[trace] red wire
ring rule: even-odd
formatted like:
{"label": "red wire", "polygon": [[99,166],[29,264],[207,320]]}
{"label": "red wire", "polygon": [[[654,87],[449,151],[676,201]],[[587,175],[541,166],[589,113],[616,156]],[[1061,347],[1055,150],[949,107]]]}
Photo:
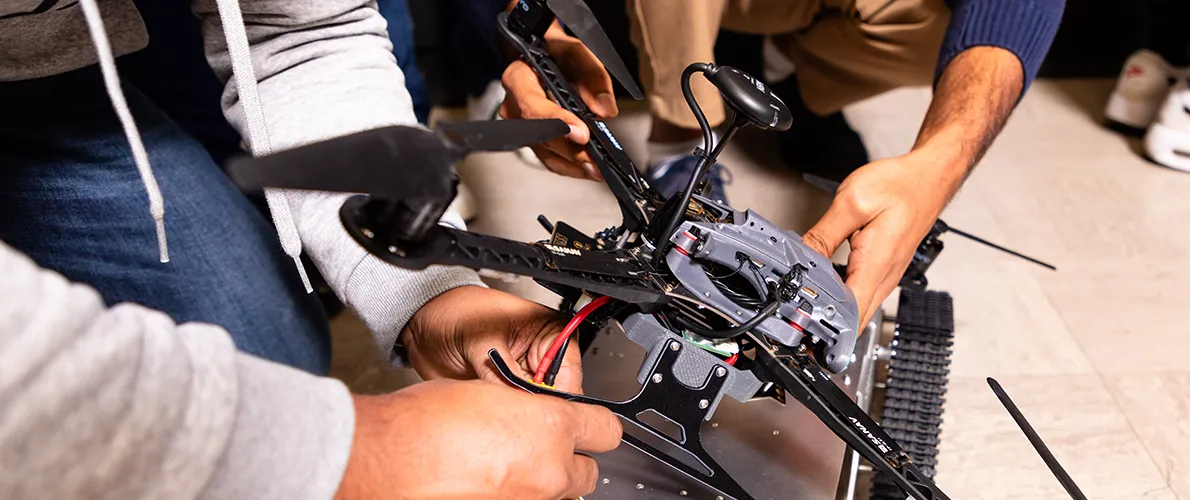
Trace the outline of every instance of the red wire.
{"label": "red wire", "polygon": [[543,383],[546,374],[550,366],[560,350],[565,341],[590,314],[610,300],[609,296],[602,296],[589,303],[578,311],[575,315],[566,325],[560,334],[554,339],[540,363],[533,378],[533,382],[539,384]]}
{"label": "red wire", "polygon": [[738,353],[734,353],[726,359],[725,362],[730,365],[734,366],[734,365],[738,359]]}

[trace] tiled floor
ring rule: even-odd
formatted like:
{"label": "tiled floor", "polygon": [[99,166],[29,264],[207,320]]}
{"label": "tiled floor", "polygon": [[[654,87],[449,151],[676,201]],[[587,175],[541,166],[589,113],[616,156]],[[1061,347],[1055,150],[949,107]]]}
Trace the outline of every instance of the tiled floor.
{"label": "tiled floor", "polygon": [[[1055,499],[1068,498],[984,383],[984,377],[997,376],[1089,497],[1101,499],[1190,499],[1190,363],[1190,295],[1190,175],[1150,165],[1137,156],[1138,144],[1096,124],[1110,81],[1043,81],[1034,86],[993,148],[943,217],[952,225],[1058,265],[1058,272],[1049,272],[952,235],[945,237],[946,251],[930,272],[931,286],[952,293],[956,306],[957,334],[937,481],[954,498]],[[561,178],[523,164],[512,153],[475,158],[459,169],[477,196],[482,216],[471,229],[531,241],[545,236],[533,219],[541,212],[592,232],[617,221],[610,193],[595,183]],[[721,159],[735,174],[727,193],[739,208],[752,207],[788,229],[806,230],[829,200],[763,154],[773,138],[755,135],[740,139]],[[923,89],[906,89],[856,105],[847,112],[876,157],[903,153],[911,144],[930,95]],[[339,342],[335,372],[361,390],[383,390],[401,385],[411,377],[378,368],[374,351],[356,341]],[[617,135],[639,162],[647,130],[647,115],[626,102],[624,117],[612,123]],[[528,280],[494,285],[549,304],[554,297]],[[350,318],[335,322],[338,339],[363,337]]]}

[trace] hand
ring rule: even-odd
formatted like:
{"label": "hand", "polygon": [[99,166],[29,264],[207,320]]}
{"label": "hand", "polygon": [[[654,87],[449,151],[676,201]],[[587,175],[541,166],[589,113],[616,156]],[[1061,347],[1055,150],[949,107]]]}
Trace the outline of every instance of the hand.
{"label": "hand", "polygon": [[[500,109],[501,116],[508,119],[561,119],[569,125],[571,130],[568,136],[531,147],[548,170],[567,176],[602,181],[603,177],[584,148],[590,137],[590,130],[578,117],[550,100],[532,68],[521,59],[508,66],[501,79],[508,94]],[[568,35],[557,22],[544,34],[550,53],[571,82],[580,97],[592,112],[604,119],[615,117],[618,113],[611,80],[603,65],[581,41]]]}
{"label": "hand", "polygon": [[[487,356],[488,350],[495,347],[518,376],[529,380],[549,346],[565,326],[565,321],[557,312],[525,299],[501,291],[480,287],[466,286],[450,290],[430,301],[414,315],[401,336],[414,368],[423,379],[429,380],[442,378],[459,379],[477,378],[499,382],[504,381]],[[554,385],[560,390],[573,393],[582,393],[581,357],[576,339],[571,340]]]}
{"label": "hand", "polygon": [[858,169],[845,179],[837,191],[834,200],[821,220],[803,235],[804,242],[828,258],[833,255],[844,240],[849,240],[851,249],[847,264],[846,282],[855,294],[862,320],[861,325],[866,325],[872,316],[898,284],[917,248],[961,183],[963,171],[937,159],[927,150],[918,150],[903,156],[879,160]]}
{"label": "hand", "polygon": [[385,396],[355,396],[356,424],[352,451],[335,500],[374,499],[430,500],[472,498],[547,500],[581,497],[595,490],[598,471],[595,460],[578,452],[605,452],[614,449],[620,441],[622,429],[618,418],[605,408],[525,393],[516,389],[480,381],[437,381],[421,383]]}

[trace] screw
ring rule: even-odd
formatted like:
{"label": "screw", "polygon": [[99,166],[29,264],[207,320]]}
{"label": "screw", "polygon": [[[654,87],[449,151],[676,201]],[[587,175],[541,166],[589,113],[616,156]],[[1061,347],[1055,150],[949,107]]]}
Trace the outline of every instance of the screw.
{"label": "screw", "polygon": [[680,347],[678,343],[676,342],[671,342],[669,346],[671,351],[678,351]]}
{"label": "screw", "polygon": [[397,248],[394,246],[389,246],[387,250],[391,253],[397,253]]}
{"label": "screw", "polygon": [[657,373],[652,376],[652,381],[655,383],[660,383],[662,380],[662,375],[659,373]]}
{"label": "screw", "polygon": [[640,483],[637,483],[636,488],[636,489],[641,490],[645,489],[644,488],[644,485]]}
{"label": "screw", "polygon": [[679,492],[680,496],[687,496],[688,494],[689,493],[685,490],[682,490]]}
{"label": "screw", "polygon": [[742,311],[740,310],[736,310],[735,313],[737,316],[741,316],[742,315]]}
{"label": "screw", "polygon": [[773,435],[779,435],[780,433],[780,431],[778,430],[774,430],[773,433]]}
{"label": "screw", "polygon": [[832,304],[825,306],[824,313],[827,319],[831,319],[835,316],[836,312],[836,307]]}
{"label": "screw", "polygon": [[370,239],[374,237],[374,233],[370,230],[364,227],[361,231],[364,236]]}
{"label": "screw", "polygon": [[606,478],[603,478],[602,481],[603,484],[608,484],[610,483],[610,479]]}
{"label": "screw", "polygon": [[717,367],[715,371],[715,374],[720,377],[725,376],[726,374],[726,369],[722,367]]}
{"label": "screw", "polygon": [[718,496],[717,495],[716,500],[724,500],[724,497],[722,496]]}
{"label": "screw", "polygon": [[707,291],[708,292],[704,292],[704,296],[708,298],[711,297],[711,292]]}
{"label": "screw", "polygon": [[698,405],[700,409],[706,409],[709,405],[709,401],[705,399],[703,399],[699,401]]}

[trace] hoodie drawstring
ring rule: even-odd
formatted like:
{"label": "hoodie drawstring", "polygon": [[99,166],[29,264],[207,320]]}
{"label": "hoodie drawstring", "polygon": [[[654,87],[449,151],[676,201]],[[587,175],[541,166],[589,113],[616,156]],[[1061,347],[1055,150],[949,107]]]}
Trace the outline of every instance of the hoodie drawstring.
{"label": "hoodie drawstring", "polygon": [[[164,209],[162,195],[151,168],[146,150],[122,90],[113,55],[102,19],[95,0],[80,0],[87,24],[98,55],[105,86],[131,147],[135,163],[150,201],[150,213],[155,222],[161,263],[169,262],[169,258],[164,223]],[[238,0],[217,0],[218,8],[232,64],[233,74],[248,131],[247,143],[254,157],[272,153],[260,100],[246,34]],[[265,189],[265,197],[284,252],[292,258],[307,294],[313,290],[301,259],[302,245],[284,193],[276,189]]]}
{"label": "hoodie drawstring", "polygon": [[95,0],[81,0],[81,4],[91,37],[95,46],[105,87],[131,148],[134,161],[149,199],[150,214],[155,223],[160,262],[165,263],[169,262],[169,257],[164,222],[164,206],[161,192],[151,168],[147,152],[123,92],[111,49],[103,22]]}
{"label": "hoodie drawstring", "polygon": [[[272,152],[251,58],[250,49],[238,0],[217,0],[218,9],[231,62],[239,100],[248,131],[248,146],[254,156],[264,156]],[[280,189],[265,189],[265,197],[284,252],[293,259],[307,293],[312,292],[312,287],[300,258],[302,245],[285,196]]]}

